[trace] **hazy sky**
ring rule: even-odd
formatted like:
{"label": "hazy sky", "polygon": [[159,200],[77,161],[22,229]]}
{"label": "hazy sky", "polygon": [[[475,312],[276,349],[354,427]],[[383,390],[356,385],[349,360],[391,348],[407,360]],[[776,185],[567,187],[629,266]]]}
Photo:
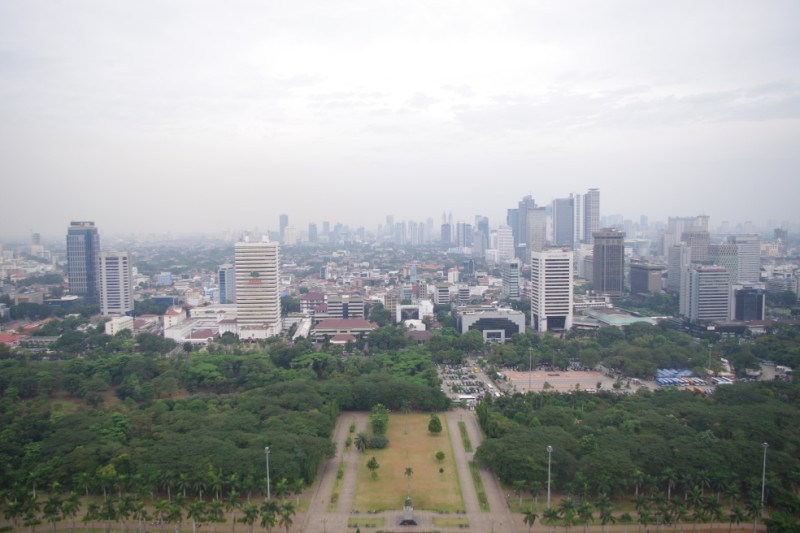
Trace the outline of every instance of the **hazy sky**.
{"label": "hazy sky", "polygon": [[796,1],[473,1],[469,0],[241,1],[0,1],[0,237],[38,231],[46,235],[64,234],[70,219],[94,220],[103,232],[182,232],[249,228],[276,229],[282,211],[298,229],[323,220],[373,228],[392,213],[396,220],[439,218],[444,210],[467,222],[483,213],[494,227],[525,193],[542,203],[593,187],[601,188],[601,214],[623,213],[626,217],[709,214],[713,228],[722,220],[798,220],[800,149],[800,3]]}

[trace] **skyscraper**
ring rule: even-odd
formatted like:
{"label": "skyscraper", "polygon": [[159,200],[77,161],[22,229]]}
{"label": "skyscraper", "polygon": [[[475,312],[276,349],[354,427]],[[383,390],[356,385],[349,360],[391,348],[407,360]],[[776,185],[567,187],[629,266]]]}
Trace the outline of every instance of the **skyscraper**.
{"label": "skyscraper", "polygon": [[547,242],[547,215],[546,208],[542,207],[532,207],[527,210],[526,224],[527,222],[526,242],[528,251],[542,251],[546,246]]}
{"label": "skyscraper", "polygon": [[308,228],[308,242],[311,243],[316,243],[318,239],[317,231],[317,227],[316,223],[309,223]]}
{"label": "skyscraper", "polygon": [[535,331],[544,332],[551,330],[566,330],[572,328],[573,314],[573,284],[572,280],[573,264],[573,252],[558,250],[546,250],[531,252],[531,326]]}
{"label": "skyscraper", "polygon": [[709,253],[710,236],[708,230],[698,229],[691,229],[682,233],[681,237],[681,241],[685,242],[691,249],[691,258],[692,262],[701,262],[710,260],[709,259],[708,251]]}
{"label": "skyscraper", "polygon": [[593,243],[593,233],[599,229],[600,213],[600,196],[599,189],[593,188],[583,195],[584,230],[584,242],[589,244]]}
{"label": "skyscraper", "polygon": [[133,293],[133,282],[131,258],[129,252],[101,252],[98,257],[98,264],[97,271],[99,275],[99,281],[98,285],[101,314],[105,316],[122,316],[130,313],[134,310]]}
{"label": "skyscraper", "polygon": [[240,339],[262,339],[280,334],[282,326],[279,286],[280,249],[278,243],[263,240],[262,242],[240,242],[235,244],[235,263],[237,319]]}
{"label": "skyscraper", "polygon": [[727,242],[736,246],[737,250],[738,270],[738,281],[744,283],[757,283],[760,279],[760,270],[761,266],[760,261],[761,252],[760,247],[760,237],[756,234],[750,235],[731,235],[727,237]]}
{"label": "skyscraper", "polygon": [[682,277],[682,284],[679,303],[681,315],[691,321],[709,322],[729,319],[731,293],[730,289],[729,274],[723,266],[691,264]]}
{"label": "skyscraper", "polygon": [[519,299],[521,295],[520,285],[521,275],[520,261],[516,259],[512,259],[503,263],[502,268],[502,290],[505,297],[509,299]]}
{"label": "skyscraper", "polygon": [[500,226],[497,231],[496,236],[497,243],[496,245],[498,252],[498,257],[500,261],[505,261],[514,258],[514,249],[513,234],[509,226]]}
{"label": "skyscraper", "polygon": [[572,197],[568,198],[554,199],[552,207],[553,229],[553,244],[556,246],[574,248],[574,202]]}
{"label": "skyscraper", "polygon": [[678,244],[669,247],[667,254],[668,258],[667,279],[665,288],[671,291],[680,292],[682,285],[682,277],[691,262],[691,250],[686,244]]}
{"label": "skyscraper", "polygon": [[93,221],[72,221],[68,229],[67,240],[67,271],[70,293],[77,296],[81,296],[90,301],[96,301],[98,293],[98,277],[97,272],[99,261],[100,244],[98,231]]}
{"label": "skyscraper", "polygon": [[230,264],[224,264],[219,267],[218,273],[219,295],[219,303],[224,304],[232,304],[236,303],[236,289],[235,268]]}
{"label": "skyscraper", "polygon": [[279,214],[279,225],[280,239],[282,244],[284,242],[285,234],[286,227],[288,226],[288,214]]}
{"label": "skyscraper", "polygon": [[593,233],[593,287],[595,291],[613,296],[621,296],[624,285],[624,241],[625,233],[616,229],[607,228]]}

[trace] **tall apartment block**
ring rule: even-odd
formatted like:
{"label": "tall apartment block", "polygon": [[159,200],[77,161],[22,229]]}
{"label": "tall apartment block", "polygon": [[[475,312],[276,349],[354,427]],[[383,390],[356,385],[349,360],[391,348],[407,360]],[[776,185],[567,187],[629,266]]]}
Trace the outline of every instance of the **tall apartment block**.
{"label": "tall apartment block", "polygon": [[89,221],[72,221],[69,227],[66,240],[67,250],[67,272],[69,284],[69,290],[71,294],[84,297],[87,301],[96,301],[98,294],[98,276],[97,271],[99,263],[100,244],[98,230],[94,223]]}
{"label": "tall apartment block", "polygon": [[599,230],[600,216],[600,196],[599,189],[593,188],[583,195],[584,232],[584,243],[593,244],[593,233]]}
{"label": "tall apartment block", "polygon": [[566,330],[572,328],[573,314],[573,255],[572,251],[556,250],[545,250],[531,252],[531,326],[535,331],[542,332],[553,330]]}
{"label": "tall apartment block", "polygon": [[126,252],[101,252],[98,257],[98,264],[97,271],[99,275],[99,298],[101,314],[105,316],[122,316],[132,313],[134,308],[132,264],[130,254]]}
{"label": "tall apartment block", "polygon": [[260,242],[240,242],[235,244],[235,263],[237,319],[240,339],[263,339],[280,334],[282,325],[279,286],[280,248],[278,243],[266,241]]}

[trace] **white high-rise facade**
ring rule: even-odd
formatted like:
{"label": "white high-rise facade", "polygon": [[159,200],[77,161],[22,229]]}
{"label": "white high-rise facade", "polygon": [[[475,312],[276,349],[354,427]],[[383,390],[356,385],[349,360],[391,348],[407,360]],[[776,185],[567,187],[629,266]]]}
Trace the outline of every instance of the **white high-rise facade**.
{"label": "white high-rise facade", "polygon": [[503,225],[498,228],[496,232],[496,238],[497,240],[496,245],[498,252],[498,259],[501,261],[509,260],[514,258],[514,246],[513,235],[511,227]]}
{"label": "white high-rise facade", "polygon": [[752,235],[734,235],[728,236],[727,240],[729,244],[733,244],[737,247],[738,269],[738,281],[745,283],[756,283],[760,281],[760,256],[761,252],[760,247],[760,238],[758,234]]}
{"label": "white high-rise facade", "polygon": [[121,316],[132,312],[134,308],[133,295],[133,280],[131,258],[129,252],[99,252],[97,269],[99,280],[98,286],[101,314],[105,316]]}
{"label": "white high-rise facade", "polygon": [[729,274],[724,266],[707,266],[696,264],[691,264],[684,273],[681,280],[682,284],[679,303],[681,315],[687,319],[693,321],[709,322],[729,319],[731,294]]}
{"label": "white high-rise facade", "polygon": [[593,233],[600,229],[600,196],[599,189],[594,188],[589,190],[583,197],[584,231],[584,243],[593,243]]}
{"label": "white high-rise facade", "polygon": [[227,264],[219,266],[218,274],[219,296],[219,303],[224,304],[232,304],[236,302],[236,289],[235,270],[233,265]]}
{"label": "white high-rise facade", "polygon": [[545,332],[549,330],[567,330],[572,327],[573,317],[573,252],[561,250],[546,250],[531,252],[531,327],[538,332]]}
{"label": "white high-rise facade", "polygon": [[261,241],[263,242],[240,242],[235,245],[235,265],[237,320],[240,339],[263,339],[280,334],[282,327],[279,285],[280,273],[280,248],[277,242]]}

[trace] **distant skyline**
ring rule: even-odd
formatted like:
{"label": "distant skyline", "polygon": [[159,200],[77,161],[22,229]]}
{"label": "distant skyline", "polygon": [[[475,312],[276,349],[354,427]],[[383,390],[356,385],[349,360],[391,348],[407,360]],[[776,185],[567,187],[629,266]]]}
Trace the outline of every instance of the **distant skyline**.
{"label": "distant skyline", "polygon": [[439,221],[443,210],[468,223],[478,214],[488,216],[493,227],[505,221],[506,210],[530,193],[540,205],[596,186],[601,192],[601,214],[664,220],[669,216],[710,215],[712,229],[724,220],[765,226],[768,220],[798,224],[800,111],[800,3],[793,1],[636,2],[632,1],[497,1],[374,2],[367,0],[222,3],[206,1],[0,2],[0,238],[20,238],[34,231],[50,238],[65,234],[70,220],[94,220],[102,234],[214,234],[253,228],[277,231],[279,213],[300,230],[325,220],[373,229],[391,213],[396,220]]}

